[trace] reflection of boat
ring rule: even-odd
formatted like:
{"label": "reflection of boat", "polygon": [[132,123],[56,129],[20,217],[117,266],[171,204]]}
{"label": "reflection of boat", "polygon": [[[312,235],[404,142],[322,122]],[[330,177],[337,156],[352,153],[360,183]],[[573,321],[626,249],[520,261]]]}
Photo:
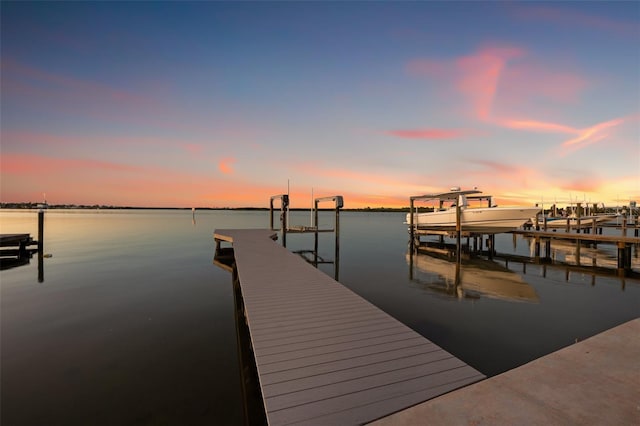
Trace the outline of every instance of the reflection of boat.
{"label": "reflection of boat", "polygon": [[455,286],[449,294],[458,298],[467,297],[474,294],[491,298],[513,301],[532,302],[538,303],[539,299],[535,289],[525,282],[519,274],[492,261],[476,258],[460,263],[453,261],[446,260],[435,255],[427,254],[412,255],[410,251],[406,256],[407,262],[423,272],[436,274],[443,278],[447,287],[453,282]]}
{"label": "reflection of boat", "polygon": [[[566,229],[568,220],[570,229],[576,229],[578,226],[578,220],[577,216],[573,215],[568,217],[546,217],[547,228],[558,229]],[[616,218],[616,214],[604,214],[602,215],[593,215],[580,217],[580,229],[591,228],[595,225],[601,224]],[[544,218],[540,218],[536,216],[532,220],[532,222],[537,223],[542,228],[544,225]]]}
{"label": "reflection of boat", "polygon": [[[432,212],[420,213],[414,213],[413,222],[418,229],[434,229],[452,231],[456,229],[456,202],[460,207],[460,220],[461,230],[489,234],[511,231],[520,227],[541,210],[537,207],[485,207],[473,208],[469,206],[467,195],[480,194],[482,191],[475,190],[461,191],[457,188],[452,188],[451,192],[421,197],[441,200],[440,204],[447,201],[454,203],[446,209],[437,209]],[[407,214],[406,219],[408,224],[411,220],[411,214]],[[491,199],[487,195],[482,199]],[[471,198],[481,198],[476,196]]]}

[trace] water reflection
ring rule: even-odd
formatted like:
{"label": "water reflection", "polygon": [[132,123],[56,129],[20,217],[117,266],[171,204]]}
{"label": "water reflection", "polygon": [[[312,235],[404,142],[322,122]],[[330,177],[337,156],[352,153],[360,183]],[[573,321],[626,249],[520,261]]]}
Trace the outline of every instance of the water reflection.
{"label": "water reflection", "polygon": [[421,252],[415,254],[410,250],[406,253],[406,258],[409,265],[409,273],[411,281],[430,291],[459,299],[479,299],[483,297],[518,302],[539,303],[539,298],[534,288],[527,284],[519,274],[493,261],[475,257],[467,259],[456,258],[454,254],[445,249],[430,249],[422,247]]}
{"label": "water reflection", "polygon": [[[614,246],[610,245],[600,244],[600,245],[575,241],[552,240],[550,248],[550,259],[554,262],[565,263],[571,265],[596,267],[614,269],[618,269],[618,260]],[[530,256],[533,257],[535,252],[535,240],[529,237],[528,242],[529,242]],[[638,250],[636,249],[631,260],[631,266],[636,268],[638,260]]]}

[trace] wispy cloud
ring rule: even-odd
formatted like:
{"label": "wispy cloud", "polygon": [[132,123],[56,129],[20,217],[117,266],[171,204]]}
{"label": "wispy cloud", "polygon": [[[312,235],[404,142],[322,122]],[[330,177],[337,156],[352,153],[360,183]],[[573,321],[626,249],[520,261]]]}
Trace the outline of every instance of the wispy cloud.
{"label": "wispy cloud", "polygon": [[580,130],[578,136],[563,142],[560,149],[560,155],[566,155],[570,153],[607,139],[612,133],[614,128],[624,122],[624,119],[619,118],[596,124],[596,125]]}
{"label": "wispy cloud", "polygon": [[[586,128],[580,128],[562,123],[545,121],[525,116],[519,118],[507,117],[501,111],[508,111],[532,105],[541,97],[554,102],[569,103],[577,102],[579,96],[588,86],[587,80],[577,73],[558,70],[542,66],[531,61],[526,50],[515,46],[492,46],[486,45],[469,54],[452,60],[448,59],[440,61],[429,59],[411,60],[407,66],[407,71],[414,75],[434,77],[439,79],[463,96],[473,117],[481,123],[517,130],[565,134],[572,137],[559,142],[557,150],[559,155],[564,156],[593,144],[606,140],[612,133],[612,129],[624,122],[623,118],[605,121]],[[420,138],[420,130],[414,131],[394,131],[394,136]],[[454,133],[429,132],[424,133],[424,138],[440,136],[442,139],[454,137]]]}
{"label": "wispy cloud", "polygon": [[445,140],[458,138],[464,136],[467,132],[457,129],[445,129],[429,128],[427,129],[395,130],[386,131],[383,133],[390,135],[406,139]]}
{"label": "wispy cloud", "polygon": [[516,119],[501,119],[495,121],[506,128],[519,129],[546,132],[577,134],[578,130],[570,126],[554,123],[523,119],[520,120]]}
{"label": "wispy cloud", "polygon": [[516,129],[521,129],[540,132],[546,132],[559,133],[573,135],[573,137],[562,142],[558,149],[558,155],[565,156],[570,153],[607,139],[613,133],[613,129],[626,121],[626,118],[618,118],[602,122],[586,128],[575,128],[570,126],[554,123],[550,123],[532,120],[497,120],[496,122],[505,127]]}
{"label": "wispy cloud", "polygon": [[456,82],[457,89],[469,99],[476,114],[482,121],[490,118],[500,79],[505,69],[508,60],[522,56],[525,52],[521,49],[516,47],[485,47],[470,55],[462,57],[456,60],[456,66],[459,75]]}

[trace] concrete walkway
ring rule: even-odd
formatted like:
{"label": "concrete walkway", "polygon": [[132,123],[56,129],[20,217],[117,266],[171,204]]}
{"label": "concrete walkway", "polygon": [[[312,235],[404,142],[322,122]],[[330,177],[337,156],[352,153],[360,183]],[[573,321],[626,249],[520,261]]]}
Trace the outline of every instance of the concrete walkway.
{"label": "concrete walkway", "polygon": [[640,317],[595,336],[497,376],[493,377],[396,413],[372,423],[379,426],[386,425],[582,425],[640,425]]}

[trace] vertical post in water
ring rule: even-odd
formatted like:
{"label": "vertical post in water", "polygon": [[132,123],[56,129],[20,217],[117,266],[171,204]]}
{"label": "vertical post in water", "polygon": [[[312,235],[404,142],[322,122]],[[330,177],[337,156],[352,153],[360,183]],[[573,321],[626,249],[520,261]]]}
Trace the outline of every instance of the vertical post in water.
{"label": "vertical post in water", "polygon": [[274,230],[273,223],[273,197],[271,197],[270,202],[270,229],[273,230]]}
{"label": "vertical post in water", "polygon": [[577,231],[575,232],[580,233],[581,231],[581,221],[582,211],[582,207],[580,202],[577,202],[576,215]]}
{"label": "vertical post in water", "polygon": [[43,251],[44,245],[44,210],[40,209],[38,212],[38,282],[43,282],[44,280],[43,255],[44,255]]}
{"label": "vertical post in water", "polygon": [[288,208],[288,195],[283,195],[281,207],[281,219],[282,231],[283,247],[287,247],[286,246],[287,222]]}
{"label": "vertical post in water", "polygon": [[44,228],[44,211],[45,210],[41,209],[38,212],[38,249],[39,255],[43,253]]}
{"label": "vertical post in water", "polygon": [[619,272],[624,272],[626,261],[626,257],[625,244],[622,242],[618,242],[617,246],[617,250],[618,260],[617,258],[618,268]]}
{"label": "vertical post in water", "polygon": [[487,241],[488,245],[487,247],[488,253],[488,257],[491,261],[492,260],[495,252],[495,234],[490,234],[488,237]]}
{"label": "vertical post in water", "polygon": [[339,239],[340,235],[339,214],[340,209],[342,206],[342,197],[337,195],[336,199],[335,214],[335,243],[334,264],[334,268],[335,280],[338,281],[339,279]]}
{"label": "vertical post in water", "polygon": [[318,237],[319,239],[318,231],[319,227],[318,226],[319,221],[318,214],[318,200],[314,200],[314,224],[315,228],[314,237],[314,263],[317,268],[318,262]]}
{"label": "vertical post in water", "polygon": [[414,198],[410,196],[410,218],[409,222],[410,226],[410,249],[412,253],[415,249],[414,244]]}
{"label": "vertical post in water", "polygon": [[456,245],[457,259],[459,260],[460,259],[461,251],[461,205],[460,207],[461,202],[461,198],[459,195],[458,200],[456,204]]}

